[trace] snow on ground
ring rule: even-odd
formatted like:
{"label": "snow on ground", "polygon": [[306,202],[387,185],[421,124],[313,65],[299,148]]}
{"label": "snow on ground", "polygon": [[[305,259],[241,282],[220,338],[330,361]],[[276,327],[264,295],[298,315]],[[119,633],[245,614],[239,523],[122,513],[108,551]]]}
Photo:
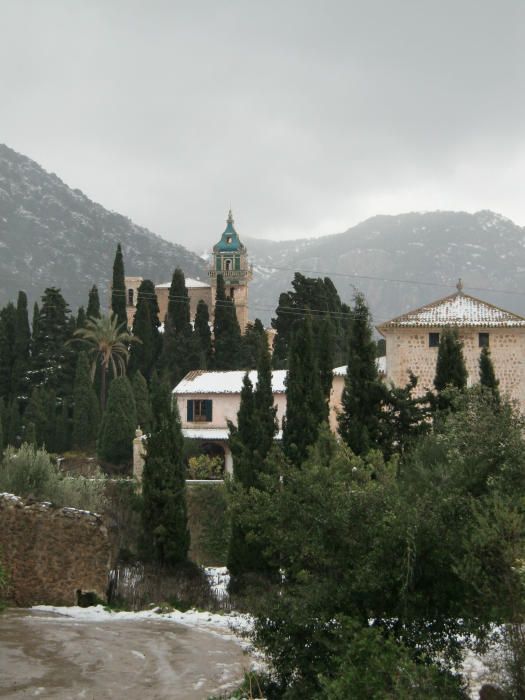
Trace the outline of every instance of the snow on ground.
{"label": "snow on ground", "polygon": [[170,612],[160,612],[160,608],[138,611],[113,611],[100,605],[90,607],[37,605],[33,606],[32,610],[50,613],[54,613],[78,620],[102,623],[116,621],[134,621],[138,620],[169,621],[215,634],[225,639],[234,639],[246,647],[250,646],[241,636],[251,628],[252,621],[250,616],[236,613],[221,614],[191,610],[184,612],[174,610]]}

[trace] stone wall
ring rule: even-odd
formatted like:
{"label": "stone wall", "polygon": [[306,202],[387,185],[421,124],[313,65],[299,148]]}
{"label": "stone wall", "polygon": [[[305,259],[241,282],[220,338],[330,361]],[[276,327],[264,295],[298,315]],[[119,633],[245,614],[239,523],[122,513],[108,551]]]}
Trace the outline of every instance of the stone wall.
{"label": "stone wall", "polygon": [[6,596],[8,601],[20,606],[28,606],[38,604],[71,605],[77,603],[77,590],[84,592],[94,592],[101,600],[106,598],[108,572],[111,564],[111,550],[106,529],[100,516],[90,513],[69,508],[56,508],[50,504],[25,501],[9,494],[0,494],[0,559],[8,577],[9,589]]}
{"label": "stone wall", "polygon": [[[479,344],[479,332],[489,333],[489,347],[496,375],[500,382],[500,392],[517,401],[522,411],[525,411],[525,328],[463,328],[458,330],[460,339],[463,343],[463,351],[468,372],[468,385],[479,383],[479,358],[481,351]],[[429,346],[429,333],[436,332],[441,333],[443,328],[396,328],[384,332],[386,340],[386,377],[398,386],[404,386],[408,380],[408,371],[410,370],[419,378],[418,389],[421,394],[428,388],[433,388],[438,348]]]}

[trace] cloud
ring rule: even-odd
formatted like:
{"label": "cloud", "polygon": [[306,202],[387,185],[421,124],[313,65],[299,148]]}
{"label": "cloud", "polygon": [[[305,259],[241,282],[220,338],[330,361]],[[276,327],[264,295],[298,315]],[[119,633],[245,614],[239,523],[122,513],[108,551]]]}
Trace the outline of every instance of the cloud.
{"label": "cloud", "polygon": [[525,6],[520,0],[480,3],[473,0],[411,0],[246,2],[210,0],[192,3],[160,1],[116,0],[26,2],[3,0],[3,25],[8,28],[0,45],[3,140],[104,205],[121,212],[166,237],[198,250],[208,247],[220,234],[231,202],[241,235],[272,238],[318,235],[342,230],[368,216],[414,209],[495,209],[525,224],[525,204],[518,185],[525,178],[525,94],[523,88],[525,49],[519,33],[525,22]]}

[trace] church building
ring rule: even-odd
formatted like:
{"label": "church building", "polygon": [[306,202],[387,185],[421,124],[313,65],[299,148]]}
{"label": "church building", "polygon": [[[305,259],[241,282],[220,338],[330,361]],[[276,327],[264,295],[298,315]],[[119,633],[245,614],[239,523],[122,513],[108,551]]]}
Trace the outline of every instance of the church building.
{"label": "church building", "polygon": [[[248,262],[248,256],[246,246],[242,243],[234,226],[234,219],[230,208],[227,220],[227,225],[218,242],[214,247],[208,274],[209,282],[205,282],[198,279],[186,278],[186,285],[190,302],[190,317],[193,322],[199,300],[203,300],[208,306],[211,323],[213,318],[216,295],[217,277],[220,273],[224,280],[226,296],[234,301],[240,327],[243,334],[249,320],[248,309],[248,285],[252,277],[252,267]],[[128,276],[125,278],[126,290],[128,325],[132,326],[135,314],[139,287],[144,277]],[[167,311],[171,281],[156,284],[155,288],[159,309],[159,321],[164,322]]]}

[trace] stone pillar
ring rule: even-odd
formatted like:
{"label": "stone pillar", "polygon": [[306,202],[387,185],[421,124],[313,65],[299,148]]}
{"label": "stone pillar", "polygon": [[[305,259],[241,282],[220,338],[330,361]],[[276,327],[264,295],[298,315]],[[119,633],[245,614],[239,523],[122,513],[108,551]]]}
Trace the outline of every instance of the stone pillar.
{"label": "stone pillar", "polygon": [[133,475],[141,485],[145,457],[144,450],[144,436],[139,425],[136,431],[134,440],[133,441]]}
{"label": "stone pillar", "polygon": [[225,471],[227,475],[233,476],[233,459],[232,455],[231,450],[228,443],[224,443],[223,445],[225,456]]}

